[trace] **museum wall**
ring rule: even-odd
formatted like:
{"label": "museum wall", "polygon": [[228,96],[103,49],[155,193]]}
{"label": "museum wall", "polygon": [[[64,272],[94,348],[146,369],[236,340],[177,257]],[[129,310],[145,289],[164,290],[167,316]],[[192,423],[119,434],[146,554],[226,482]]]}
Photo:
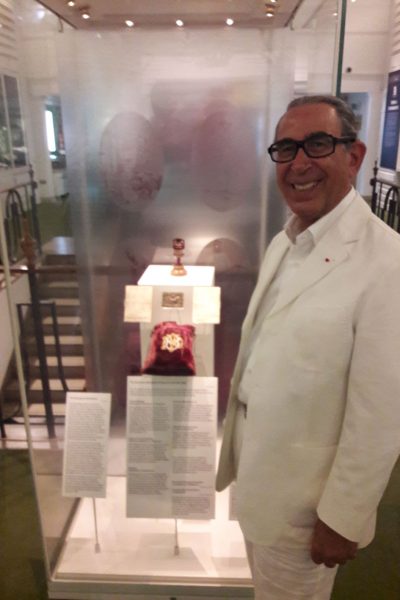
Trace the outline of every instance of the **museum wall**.
{"label": "museum wall", "polygon": [[365,133],[363,139],[367,145],[368,151],[358,178],[358,188],[363,195],[370,196],[371,192],[370,180],[375,161],[379,159],[382,115],[385,107],[385,93],[389,66],[391,41],[394,31],[392,13],[394,6],[393,0],[384,0],[378,3],[369,0],[361,2],[347,2],[346,29],[343,62],[342,89],[343,93],[355,93],[367,95],[363,129]]}

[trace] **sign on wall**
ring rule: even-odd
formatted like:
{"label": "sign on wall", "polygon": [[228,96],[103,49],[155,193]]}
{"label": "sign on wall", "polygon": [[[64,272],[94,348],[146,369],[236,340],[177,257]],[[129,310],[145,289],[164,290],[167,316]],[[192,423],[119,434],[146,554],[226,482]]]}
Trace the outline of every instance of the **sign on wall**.
{"label": "sign on wall", "polygon": [[389,74],[384,123],[380,167],[393,170],[397,170],[397,164],[399,140],[400,122],[400,69]]}

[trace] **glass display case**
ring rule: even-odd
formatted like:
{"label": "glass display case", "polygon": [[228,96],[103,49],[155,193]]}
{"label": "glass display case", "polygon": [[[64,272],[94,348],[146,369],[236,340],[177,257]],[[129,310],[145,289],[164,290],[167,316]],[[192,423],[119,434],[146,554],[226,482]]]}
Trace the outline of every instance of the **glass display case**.
{"label": "glass display case", "polygon": [[[285,221],[286,213],[275,187],[273,170],[265,158],[279,117],[295,94],[332,92],[336,86],[337,20],[328,25],[305,19],[285,29],[234,28],[138,29],[134,31],[66,31],[57,37],[56,57],[65,142],[72,238],[58,238],[45,248],[41,264],[50,267],[35,276],[43,297],[54,303],[61,348],[61,373],[57,359],[57,336],[47,315],[43,315],[47,373],[50,380],[52,428],[38,436],[35,423],[46,424],[48,417],[41,394],[36,396],[23,380],[32,376],[23,367],[15,305],[19,303],[11,277],[7,280],[23,410],[34,471],[48,573],[50,598],[218,599],[251,598],[253,594],[243,540],[235,516],[233,490],[216,495],[212,486],[230,381],[239,342],[241,325],[266,246]],[[154,324],[167,321],[196,327],[193,346],[195,375],[141,375]],[[172,239],[184,238],[186,275],[170,275],[174,260]],[[137,294],[129,290],[143,287],[148,290]],[[38,381],[44,373],[35,366]],[[72,479],[78,491],[71,494]],[[184,343],[175,336],[171,344]]]}

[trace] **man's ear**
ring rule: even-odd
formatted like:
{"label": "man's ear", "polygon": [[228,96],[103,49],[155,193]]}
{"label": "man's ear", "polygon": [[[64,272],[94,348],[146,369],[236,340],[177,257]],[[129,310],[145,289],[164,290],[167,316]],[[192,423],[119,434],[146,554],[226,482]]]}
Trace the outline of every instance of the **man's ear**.
{"label": "man's ear", "polygon": [[349,165],[351,178],[354,179],[358,172],[361,166],[367,150],[366,145],[362,141],[357,139],[354,143],[352,143],[348,151],[349,157]]}

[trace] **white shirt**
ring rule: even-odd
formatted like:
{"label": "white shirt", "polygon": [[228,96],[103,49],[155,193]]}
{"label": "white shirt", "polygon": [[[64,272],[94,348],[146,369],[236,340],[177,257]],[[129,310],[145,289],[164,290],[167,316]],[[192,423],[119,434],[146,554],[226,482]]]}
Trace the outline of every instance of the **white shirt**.
{"label": "white shirt", "polygon": [[271,310],[289,282],[307,257],[312,251],[328,230],[341,216],[357,195],[353,187],[337,206],[302,232],[299,218],[293,214],[286,224],[284,230],[291,243],[287,251],[284,255],[274,277],[264,295],[256,314],[254,321],[247,352],[246,364],[238,390],[238,398],[242,403],[247,404],[249,397],[249,384],[252,378],[253,366],[252,356],[254,356],[253,350],[258,342],[262,324],[264,320]]}

